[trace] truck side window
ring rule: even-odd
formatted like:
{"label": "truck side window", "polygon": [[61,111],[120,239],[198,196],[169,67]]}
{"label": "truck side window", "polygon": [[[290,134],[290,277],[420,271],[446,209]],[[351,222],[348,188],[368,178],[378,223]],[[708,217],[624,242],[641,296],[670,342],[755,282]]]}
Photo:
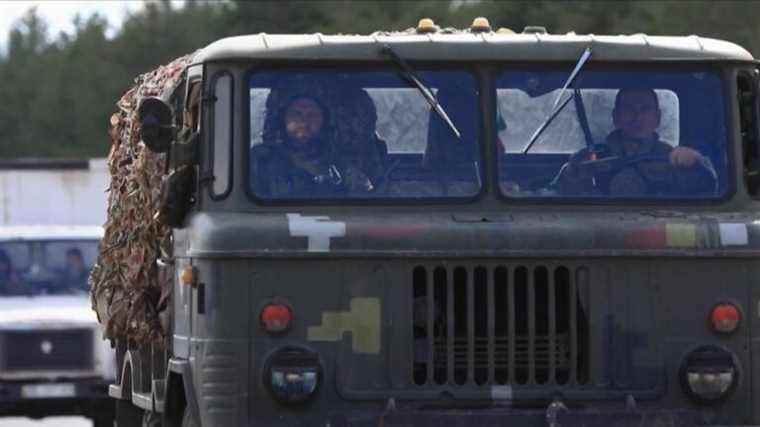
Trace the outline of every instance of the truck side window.
{"label": "truck side window", "polygon": [[232,104],[232,76],[225,72],[215,76],[213,83],[212,138],[211,143],[212,157],[211,161],[214,178],[212,185],[212,196],[223,197],[228,190],[231,176],[231,167],[230,162],[232,142],[232,125],[233,121]]}
{"label": "truck side window", "polygon": [[190,83],[190,86],[188,90],[187,102],[185,112],[184,125],[196,131],[200,130],[201,87],[201,80],[197,80]]}
{"label": "truck side window", "polygon": [[742,73],[738,76],[737,85],[740,111],[740,120],[742,143],[743,167],[743,173],[747,189],[750,195],[755,198],[760,197],[760,152],[758,149],[758,116],[757,79],[748,73]]}
{"label": "truck side window", "polygon": [[[173,109],[178,112],[183,111],[185,103],[185,91],[186,87],[184,83],[184,77],[183,79],[183,83],[177,86],[170,98],[170,102]],[[175,124],[178,128],[182,128],[184,125],[184,119],[185,119],[183,114],[175,114]]]}

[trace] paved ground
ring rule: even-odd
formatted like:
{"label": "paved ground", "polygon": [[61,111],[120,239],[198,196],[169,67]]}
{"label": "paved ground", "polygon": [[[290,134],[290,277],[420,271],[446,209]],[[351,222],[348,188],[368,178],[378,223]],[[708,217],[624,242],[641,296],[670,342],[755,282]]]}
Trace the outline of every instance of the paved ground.
{"label": "paved ground", "polygon": [[92,423],[89,419],[82,417],[50,417],[39,420],[33,420],[28,418],[18,417],[0,417],[0,427],[92,427]]}

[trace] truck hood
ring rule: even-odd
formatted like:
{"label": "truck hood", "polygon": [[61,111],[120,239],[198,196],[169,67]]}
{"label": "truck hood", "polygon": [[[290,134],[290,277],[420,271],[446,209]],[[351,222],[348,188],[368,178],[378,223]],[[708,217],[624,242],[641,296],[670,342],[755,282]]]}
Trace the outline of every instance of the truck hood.
{"label": "truck hood", "polygon": [[38,328],[42,326],[52,328],[62,328],[75,326],[89,326],[97,324],[97,319],[94,311],[92,310],[88,294],[79,295],[53,296],[49,295],[28,297],[24,296],[0,297],[0,329],[22,329],[30,327]]}
{"label": "truck hood", "polygon": [[174,232],[176,256],[233,257],[357,256],[370,257],[425,256],[496,257],[565,256],[569,257],[620,256],[757,256],[760,252],[760,219],[753,213],[698,213],[683,211],[642,210],[637,212],[590,211],[553,213],[532,211],[516,212],[430,212],[348,213],[344,212],[306,213],[201,213],[191,216],[185,228]]}

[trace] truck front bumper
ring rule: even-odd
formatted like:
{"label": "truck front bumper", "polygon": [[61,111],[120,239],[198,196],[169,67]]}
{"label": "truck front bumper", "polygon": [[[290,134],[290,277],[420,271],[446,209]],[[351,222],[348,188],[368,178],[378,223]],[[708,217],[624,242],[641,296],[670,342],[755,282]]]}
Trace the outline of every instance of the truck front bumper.
{"label": "truck front bumper", "polygon": [[516,426],[567,427],[658,426],[687,427],[716,425],[705,418],[701,412],[692,410],[641,409],[625,410],[573,409],[568,410],[552,411],[505,409],[477,409],[473,410],[439,410],[387,411],[383,414],[351,413],[333,415],[329,421],[331,426],[351,427],[358,426],[406,427],[410,426],[421,427],[439,427],[478,426],[489,427]]}
{"label": "truck front bumper", "polygon": [[81,415],[90,416],[103,415],[113,412],[114,403],[108,396],[107,391],[109,382],[102,379],[65,379],[54,382],[42,381],[24,381],[0,382],[0,415],[23,415],[33,417],[40,417],[52,415]]}

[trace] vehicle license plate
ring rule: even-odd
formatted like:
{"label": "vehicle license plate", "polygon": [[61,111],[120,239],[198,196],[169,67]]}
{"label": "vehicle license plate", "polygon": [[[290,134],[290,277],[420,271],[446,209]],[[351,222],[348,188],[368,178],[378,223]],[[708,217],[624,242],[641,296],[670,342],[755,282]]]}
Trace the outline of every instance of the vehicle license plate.
{"label": "vehicle license plate", "polygon": [[56,398],[71,397],[75,396],[75,388],[74,384],[60,383],[62,384],[40,384],[26,385],[22,386],[21,392],[22,398]]}

